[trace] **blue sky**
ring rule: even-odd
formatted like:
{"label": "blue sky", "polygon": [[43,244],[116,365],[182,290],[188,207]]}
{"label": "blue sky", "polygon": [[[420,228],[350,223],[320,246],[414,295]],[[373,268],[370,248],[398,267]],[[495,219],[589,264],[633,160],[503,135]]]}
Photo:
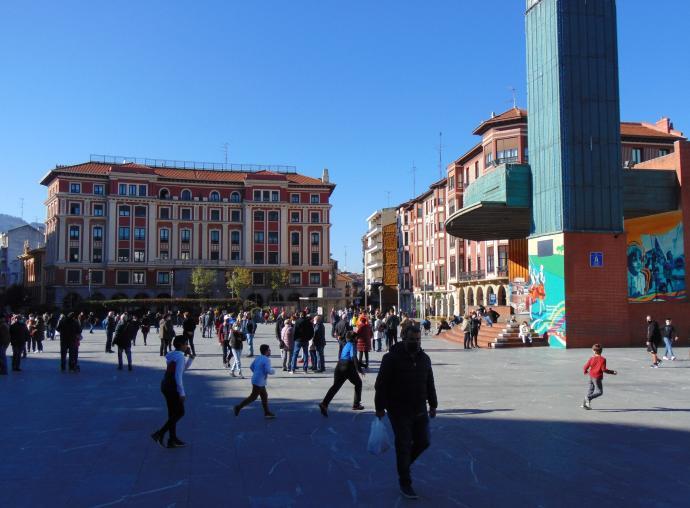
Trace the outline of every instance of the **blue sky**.
{"label": "blue sky", "polygon": [[[328,1],[185,1],[59,2],[6,0],[0,4],[0,177],[0,213],[20,214],[20,198],[24,198],[24,219],[44,218],[45,189],[36,183],[53,165],[82,162],[94,153],[210,161],[223,161],[222,143],[229,142],[232,162],[296,165],[301,173],[318,176],[326,166],[337,185],[333,198],[332,254],[343,264],[347,246],[347,269],[361,269],[361,241],[366,217],[377,207],[397,204],[413,196],[411,164],[417,165],[417,193],[438,178],[438,133],[443,132],[443,166],[476,143],[470,131],[484,119],[513,105],[510,88],[516,88],[519,106],[526,106],[523,0],[334,2]],[[654,121],[669,115],[677,128],[690,134],[690,67],[687,63],[690,34],[686,27],[690,9],[686,0],[618,0],[622,119]]]}

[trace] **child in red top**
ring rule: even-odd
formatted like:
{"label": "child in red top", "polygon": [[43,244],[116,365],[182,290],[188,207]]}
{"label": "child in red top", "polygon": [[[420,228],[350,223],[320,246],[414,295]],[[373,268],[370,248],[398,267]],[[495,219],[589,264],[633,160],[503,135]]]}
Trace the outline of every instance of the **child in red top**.
{"label": "child in red top", "polygon": [[604,373],[614,375],[618,373],[614,370],[610,370],[606,368],[606,359],[601,355],[603,348],[599,343],[592,346],[593,355],[584,366],[583,370],[585,375],[589,374],[589,388],[588,393],[581,407],[587,410],[591,410],[591,400],[603,395],[603,377]]}

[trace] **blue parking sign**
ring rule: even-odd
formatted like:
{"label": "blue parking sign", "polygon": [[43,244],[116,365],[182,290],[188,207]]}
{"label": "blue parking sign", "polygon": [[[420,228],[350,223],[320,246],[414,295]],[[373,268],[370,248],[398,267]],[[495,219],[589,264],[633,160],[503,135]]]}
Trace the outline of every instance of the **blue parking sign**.
{"label": "blue parking sign", "polygon": [[604,263],[604,259],[603,252],[590,252],[590,267],[595,268],[599,268],[603,267]]}

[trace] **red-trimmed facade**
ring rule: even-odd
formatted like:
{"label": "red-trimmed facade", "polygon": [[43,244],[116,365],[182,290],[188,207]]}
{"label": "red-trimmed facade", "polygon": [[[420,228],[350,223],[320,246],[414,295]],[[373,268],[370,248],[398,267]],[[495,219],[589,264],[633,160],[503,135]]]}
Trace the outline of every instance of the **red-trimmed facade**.
{"label": "red-trimmed facade", "polygon": [[201,266],[219,271],[216,295],[223,293],[223,273],[230,268],[240,266],[251,269],[254,285],[247,293],[265,303],[272,290],[268,287],[268,273],[278,269],[289,271],[289,285],[281,292],[292,299],[315,294],[318,287],[329,286],[330,219],[330,197],[335,185],[329,182],[327,171],[320,180],[295,173],[219,171],[151,167],[137,164],[111,164],[91,162],[74,166],[56,167],[40,182],[48,188],[46,231],[46,292],[48,302],[60,305],[67,298],[157,297],[162,296],[186,296],[192,292],[188,280],[192,269]]}

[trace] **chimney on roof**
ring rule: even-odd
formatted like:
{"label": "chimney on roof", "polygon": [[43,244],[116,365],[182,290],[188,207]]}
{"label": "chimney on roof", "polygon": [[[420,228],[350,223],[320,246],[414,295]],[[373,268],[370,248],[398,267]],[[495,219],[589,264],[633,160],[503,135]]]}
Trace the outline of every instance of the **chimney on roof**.
{"label": "chimney on roof", "polygon": [[656,122],[655,126],[660,130],[665,133],[669,133],[673,130],[673,126],[669,118],[665,117],[663,117],[658,121]]}
{"label": "chimney on roof", "polygon": [[491,113],[491,119],[495,118],[496,116],[495,112],[493,110]]}
{"label": "chimney on roof", "polygon": [[321,179],[323,183],[329,183],[329,172],[328,168],[324,168],[323,170]]}

